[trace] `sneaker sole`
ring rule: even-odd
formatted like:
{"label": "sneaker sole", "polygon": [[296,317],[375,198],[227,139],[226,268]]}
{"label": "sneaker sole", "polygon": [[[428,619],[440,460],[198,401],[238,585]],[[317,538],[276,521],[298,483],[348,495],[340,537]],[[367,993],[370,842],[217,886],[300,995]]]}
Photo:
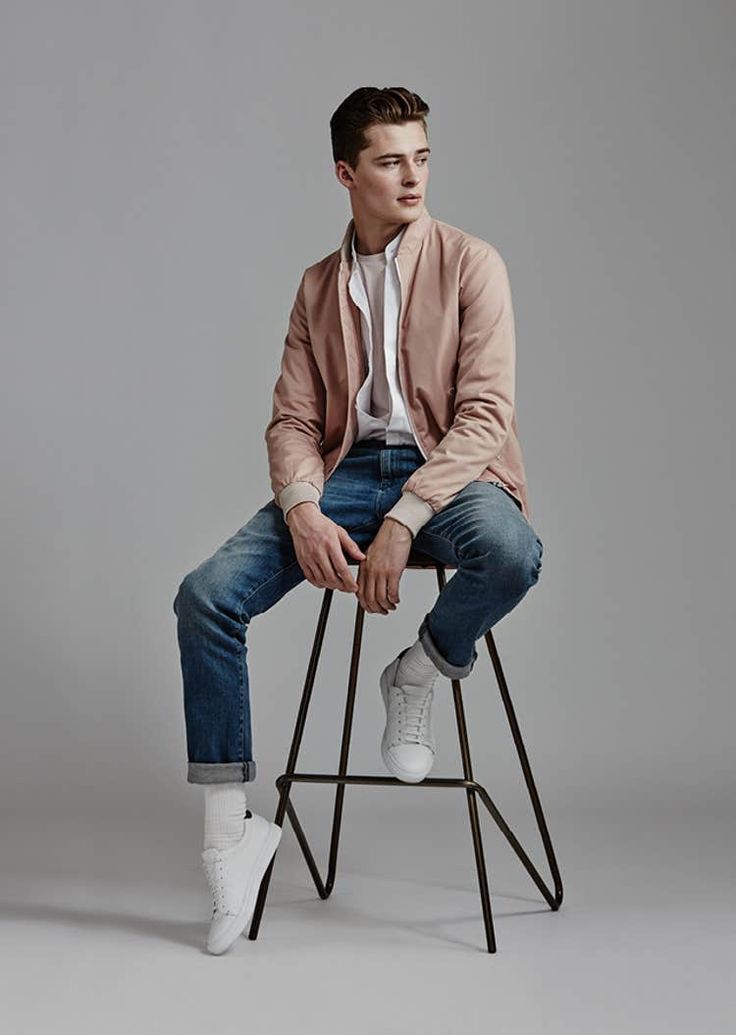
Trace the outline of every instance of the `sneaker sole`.
{"label": "sneaker sole", "polygon": [[244,931],[252,919],[258,894],[262,880],[279,844],[282,834],[282,828],[275,823],[271,823],[269,832],[263,847],[253,868],[250,884],[244,898],[242,908],[227,933],[222,935],[221,940],[208,950],[211,954],[219,955],[226,951]]}
{"label": "sneaker sole", "polygon": [[[396,764],[388,753],[386,742],[386,730],[384,730],[381,745],[381,753],[384,764],[390,773],[403,782],[412,783],[419,783],[426,778],[435,763],[433,758],[432,764],[425,772],[420,774],[406,770]],[[394,661],[380,676],[380,688],[388,723],[388,713],[389,675],[394,678],[400,659]]]}

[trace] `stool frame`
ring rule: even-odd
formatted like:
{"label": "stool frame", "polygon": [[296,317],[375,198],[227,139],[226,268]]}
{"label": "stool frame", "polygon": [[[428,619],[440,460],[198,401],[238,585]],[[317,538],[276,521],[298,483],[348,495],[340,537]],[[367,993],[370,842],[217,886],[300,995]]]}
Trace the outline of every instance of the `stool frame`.
{"label": "stool frame", "polygon": [[[299,773],[296,767],[334,590],[327,588],[324,592],[314,641],[285,771],[274,781],[280,794],[274,822],[283,827],[284,816],[288,815],[320,898],[327,899],[334,888],[345,790],[346,785],[395,786],[405,788],[463,788],[466,793],[483,916],[487,952],[496,953],[496,946],[490,894],[476,798],[481,800],[517,855],[552,911],[558,911],[563,899],[562,882],[546,821],[494,639],[490,630],[484,636],[552,877],[555,890],[550,890],[486,790],[473,776],[460,680],[451,680],[464,778],[427,778],[414,785],[389,776],[351,775],[347,773],[365,611],[358,601],[356,613],[338,773],[334,774]],[[336,784],[327,878],[323,881],[290,796],[293,783]],[[257,938],[277,851],[263,877],[248,934],[250,941]],[[436,568],[439,591],[444,588],[447,565],[412,549],[406,569]]]}

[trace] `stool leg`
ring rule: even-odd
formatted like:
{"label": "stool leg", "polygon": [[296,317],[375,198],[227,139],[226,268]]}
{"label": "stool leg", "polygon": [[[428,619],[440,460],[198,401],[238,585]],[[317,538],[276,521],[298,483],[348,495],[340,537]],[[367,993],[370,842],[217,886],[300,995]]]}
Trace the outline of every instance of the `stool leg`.
{"label": "stool leg", "polygon": [[551,900],[547,889],[542,885],[543,890],[553,910],[557,910],[562,903],[563,891],[561,877],[548,829],[515,712],[510,696],[507,684],[493,636],[490,630],[485,634],[485,639],[520,762],[548,863],[553,877],[555,893]]}
{"label": "stool leg", "polygon": [[[493,924],[491,903],[475,789],[468,786],[466,793],[482,907],[487,949],[489,953],[496,953],[496,944]],[[474,782],[466,723],[464,713],[460,680],[452,679],[453,698],[459,739],[464,778]],[[436,568],[440,592],[444,588],[445,582],[444,567],[438,564]]]}
{"label": "stool leg", "polygon": [[[358,602],[356,612],[345,713],[344,719],[338,775],[347,776],[348,760],[353,719],[365,611]],[[339,783],[336,788],[336,792],[330,848],[328,872],[325,888],[325,898],[329,895],[334,885],[336,872],[338,847],[345,787],[345,783]]]}
{"label": "stool leg", "polygon": [[[287,763],[287,773],[294,773],[302,739],[319,659],[323,643],[325,631],[333,594],[333,589],[325,589],[313,645]],[[250,940],[256,940],[275,860],[278,850],[277,850],[262,880],[248,935]],[[287,779],[281,784],[280,795],[274,822],[282,827],[287,807],[292,782]]]}
{"label": "stool leg", "polygon": [[[323,899],[328,898],[334,886],[336,873],[337,857],[345,788],[345,783],[337,783],[335,803],[331,836],[327,880],[323,883],[305,834],[298,818],[292,802],[287,801],[287,813],[302,850],[319,895]],[[365,613],[362,607],[358,602],[356,613],[346,704],[338,776],[346,776],[353,720],[359,662]],[[288,778],[289,771],[277,780],[277,785]]]}

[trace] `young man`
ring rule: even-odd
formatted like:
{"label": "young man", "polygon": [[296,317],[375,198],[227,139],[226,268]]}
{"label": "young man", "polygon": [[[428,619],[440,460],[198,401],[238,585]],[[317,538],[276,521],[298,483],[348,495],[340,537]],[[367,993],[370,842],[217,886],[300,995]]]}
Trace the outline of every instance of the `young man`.
{"label": "young man", "polygon": [[[302,581],[355,594],[366,612],[386,615],[398,607],[400,580],[412,546],[457,569],[419,626],[417,638],[383,669],[379,685],[387,716],[380,747],[386,768],[401,781],[420,782],[431,770],[436,748],[430,713],[437,676],[465,678],[476,661],[475,641],[518,604],[539,577],[543,547],[531,524],[515,415],[515,348],[513,312],[506,266],[492,244],[432,217],[426,208],[429,162],[425,101],[405,88],[356,89],[331,116],[331,135],[336,177],[348,193],[353,214],[339,248],[304,271],[291,312],[270,420],[265,433],[273,498],[213,554],[185,577],[174,600],[183,675],[189,782],[205,785],[205,835],[202,861],[214,898],[207,949],[224,953],[251,920],[261,880],[278,846],[282,828],[246,809],[245,783],[254,779],[246,638],[247,626]],[[355,579],[347,561],[359,565]]]}

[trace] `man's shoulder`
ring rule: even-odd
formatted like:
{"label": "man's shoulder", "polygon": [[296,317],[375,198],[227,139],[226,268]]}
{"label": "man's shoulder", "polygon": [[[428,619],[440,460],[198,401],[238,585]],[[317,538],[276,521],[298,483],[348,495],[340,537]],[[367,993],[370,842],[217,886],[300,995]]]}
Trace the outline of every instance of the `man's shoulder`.
{"label": "man's shoulder", "polygon": [[340,246],[328,254],[305,268],[303,274],[305,285],[312,290],[318,290],[336,282],[336,276],[340,261]]}
{"label": "man's shoulder", "polygon": [[466,230],[441,220],[433,218],[430,228],[430,236],[434,238],[437,243],[441,245],[443,254],[459,261],[461,266],[471,263],[484,261],[490,265],[504,265],[503,260],[497,247],[481,237]]}

